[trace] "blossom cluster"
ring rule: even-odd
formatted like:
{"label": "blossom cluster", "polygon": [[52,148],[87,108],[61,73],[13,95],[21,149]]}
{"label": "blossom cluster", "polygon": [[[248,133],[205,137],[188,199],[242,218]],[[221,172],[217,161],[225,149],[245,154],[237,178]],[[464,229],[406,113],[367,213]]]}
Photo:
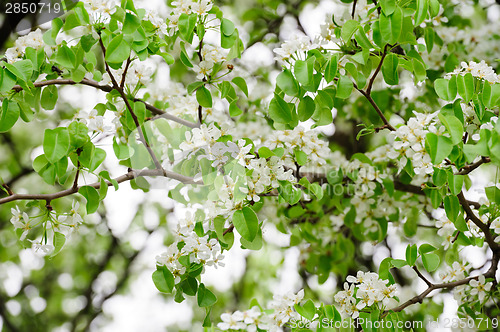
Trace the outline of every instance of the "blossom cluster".
{"label": "blossom cluster", "polygon": [[[445,250],[449,248],[452,245],[455,238],[455,234],[457,230],[453,222],[446,217],[446,215],[444,215],[436,221],[436,226],[438,230],[437,234],[445,239],[442,244]],[[480,238],[483,237],[482,233],[477,225],[473,223],[469,218],[466,222],[469,230],[463,233],[467,236],[472,236]],[[488,218],[485,215],[479,216],[477,212],[473,209],[472,211],[477,215],[479,219],[486,223]]]}
{"label": "blossom cluster", "polygon": [[[125,78],[125,83],[131,86],[135,86],[139,84],[146,86],[151,82],[152,76],[156,69],[151,66],[142,62],[132,62],[127,69],[127,72]],[[121,79],[122,79],[124,68],[120,68],[116,70],[111,69],[112,74],[119,85]],[[111,84],[112,80],[108,73],[104,73],[100,82],[101,84],[106,85]]]}
{"label": "blossom cluster", "polygon": [[[459,285],[453,288],[453,295],[456,301],[460,304],[473,302],[479,299],[480,303],[484,301],[488,293],[492,287],[492,282],[486,282],[484,275],[481,275],[470,280],[468,284]],[[466,263],[453,262],[452,266],[447,268],[446,272],[439,274],[443,282],[452,282],[462,280],[464,280],[469,273],[471,267]]]}
{"label": "blossom cluster", "polygon": [[312,130],[305,130],[305,128],[300,125],[291,130],[277,130],[273,132],[263,144],[265,146],[272,150],[279,148],[284,148],[285,150],[282,158],[286,166],[291,168],[295,168],[294,150],[299,150],[303,152],[307,155],[307,163],[303,166],[308,167],[321,167],[326,165],[326,160],[331,155],[331,151],[328,146],[328,142],[319,138],[318,137],[318,133]]}
{"label": "blossom cluster", "polygon": [[262,330],[269,330],[269,316],[261,312],[256,306],[255,306],[250,309],[242,312],[238,310],[233,313],[222,313],[221,318],[222,322],[218,323],[217,326],[220,329],[224,331],[229,330],[243,330],[251,332],[257,331],[257,329]]}
{"label": "blossom cluster", "polygon": [[344,285],[344,290],[339,292],[334,296],[335,300],[340,306],[340,310],[342,313],[355,318],[359,317],[359,311],[367,307],[375,306],[380,309],[385,308],[395,303],[396,287],[395,285],[387,285],[389,280],[381,280],[377,274],[372,272],[365,273],[359,270],[356,276],[347,276],[347,281]]}
{"label": "blossom cluster", "polygon": [[25,54],[26,48],[30,47],[37,50],[44,47],[43,35],[41,30],[38,27],[38,29],[24,36],[20,36],[15,42],[14,46],[6,50],[5,55],[8,62],[11,63],[18,61]]}
{"label": "blossom cluster", "polygon": [[167,251],[156,257],[157,265],[161,266],[165,265],[173,275],[176,283],[180,282],[182,275],[186,273],[186,267],[180,263],[179,259],[183,256],[189,257],[190,263],[201,264],[204,271],[205,265],[217,267],[225,264],[221,261],[225,258],[221,253],[221,248],[217,239],[211,238],[207,235],[201,237],[197,235],[194,229],[196,222],[192,214],[187,213],[185,218],[179,222],[175,236],[176,238],[174,242],[168,246]]}
{"label": "blossom cluster", "polygon": [[202,47],[201,53],[202,59],[199,64],[193,64],[193,70],[197,75],[197,79],[206,79],[210,74],[216,62],[217,63],[223,63],[226,59],[227,53],[221,47],[217,46],[213,46],[205,43]]}
{"label": "blossom cluster", "polygon": [[267,307],[273,311],[270,313],[259,311],[257,307],[254,307],[249,310],[243,312],[239,311],[235,311],[234,313],[225,313],[221,315],[222,322],[217,324],[217,327],[223,330],[243,330],[252,332],[258,329],[261,330],[278,331],[278,327],[281,327],[291,320],[295,320],[300,319],[300,315],[295,311],[294,307],[296,304],[300,304],[304,296],[304,290],[301,290],[296,294],[292,292],[282,295],[274,295],[272,300]]}
{"label": "blossom cluster", "polygon": [[[21,229],[22,233],[20,237],[20,241],[25,241],[31,230],[41,224],[44,224],[45,229],[60,233],[66,236],[70,235],[75,229],[83,223],[83,219],[81,215],[78,211],[79,207],[79,202],[73,201],[72,206],[70,211],[66,213],[57,213],[53,209],[39,216],[31,217],[27,213],[20,210],[18,205],[10,210],[12,215],[10,222],[14,225],[14,229]],[[48,243],[48,241],[46,234],[43,239],[37,240],[28,239],[32,244],[32,249],[36,251],[42,251],[43,254],[49,254],[54,250],[54,246]],[[40,220],[36,221],[34,220],[40,217]]]}
{"label": "blossom cluster", "polygon": [[114,9],[117,4],[114,0],[82,0],[83,3],[91,19],[91,23],[103,23],[108,22]]}
{"label": "blossom cluster", "polygon": [[282,62],[291,62],[300,59],[305,59],[305,55],[307,51],[316,47],[308,36],[295,34],[292,37],[281,44],[281,47],[272,49],[276,55],[275,60]]}
{"label": "blossom cluster", "polygon": [[397,130],[391,133],[396,139],[393,144],[394,151],[388,152],[388,157],[392,159],[398,159],[400,170],[404,167],[409,159],[412,163],[415,174],[431,174],[435,171],[429,153],[425,149],[425,141],[427,133],[431,132],[440,135],[444,133],[445,128],[438,123],[436,118],[439,112],[430,113],[430,114],[414,112],[415,117],[410,118],[406,124],[397,128]]}
{"label": "blossom cluster", "polygon": [[460,67],[455,69],[453,72],[446,74],[445,78],[451,78],[452,75],[464,75],[470,73],[472,76],[482,80],[488,81],[490,83],[500,83],[500,75],[497,75],[493,68],[487,64],[484,60],[483,60],[478,63],[474,61],[470,61],[469,63],[461,62]]}
{"label": "blossom cluster", "polygon": [[188,14],[196,13],[199,15],[203,15],[207,14],[211,9],[213,4],[211,0],[175,0],[177,1],[172,1],[171,6],[173,7],[173,11],[169,16],[169,20],[172,25],[175,26],[177,25],[179,18],[181,14]]}

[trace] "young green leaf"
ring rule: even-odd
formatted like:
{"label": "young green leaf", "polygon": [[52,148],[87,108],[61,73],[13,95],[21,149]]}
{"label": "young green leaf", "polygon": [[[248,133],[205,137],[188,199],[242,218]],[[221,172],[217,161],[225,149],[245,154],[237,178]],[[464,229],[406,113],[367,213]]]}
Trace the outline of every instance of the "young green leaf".
{"label": "young green leaf", "polygon": [[353,87],[353,83],[347,76],[343,75],[341,75],[338,82],[337,90],[336,94],[336,98],[343,99],[345,99],[349,97],[352,91]]}
{"label": "young green leaf", "polygon": [[433,164],[438,164],[447,157],[448,157],[451,152],[453,148],[453,144],[450,138],[442,136],[439,136],[433,133],[427,133],[426,138],[426,142],[425,147],[431,158]]}
{"label": "young green leaf", "polygon": [[399,62],[397,54],[391,53],[386,56],[382,65],[382,71],[385,82],[390,85],[396,85],[399,83],[398,68],[398,66]]}
{"label": "young green leaf", "polygon": [[106,54],[105,59],[108,63],[112,63],[119,64],[125,61],[130,55],[130,46],[125,40],[123,34],[120,34],[112,39],[106,50]]}
{"label": "young green leaf", "polygon": [[8,100],[9,99],[4,99],[2,104],[2,108],[0,110],[0,133],[5,132],[12,128],[17,121],[20,115],[20,110],[19,106],[17,102]]}
{"label": "young green leaf", "polygon": [[207,108],[211,108],[212,106],[212,97],[210,91],[204,86],[202,86],[196,90],[196,98],[199,104],[203,107]]}
{"label": "young green leaf", "polygon": [[244,207],[243,209],[235,212],[233,216],[233,223],[236,229],[241,236],[248,241],[252,242],[256,236],[258,232],[259,228],[258,219],[255,213],[252,209],[248,207]]}
{"label": "young green leaf", "polygon": [[200,283],[198,290],[197,297],[197,302],[199,307],[209,307],[213,305],[217,302],[217,297],[208,289],[207,289],[203,283]]}
{"label": "young green leaf", "polygon": [[45,132],[43,142],[43,149],[45,154],[47,158],[50,162],[54,163],[62,158],[67,155],[70,145],[70,141],[68,129],[64,127],[59,127],[54,129],[46,129]]}
{"label": "young green leaf", "polygon": [[422,254],[422,261],[425,268],[428,272],[433,272],[438,268],[440,263],[440,259],[438,255],[434,253],[424,253],[426,254]]}
{"label": "young green leaf", "polygon": [[271,101],[269,107],[269,115],[274,122],[280,123],[287,124],[291,122],[293,118],[292,117],[292,113],[289,105],[279,96],[275,94],[275,97]]}
{"label": "young green leaf", "polygon": [[99,196],[100,198],[99,194],[96,189],[90,186],[82,186],[78,191],[81,195],[85,197],[86,201],[87,201],[86,206],[87,213],[90,214],[96,212],[99,206],[100,201]]}
{"label": "young green leaf", "polygon": [[156,287],[160,292],[167,293],[172,293],[173,290],[175,285],[174,278],[170,271],[168,269],[165,265],[161,266],[157,266],[157,270],[153,273],[152,278],[154,283]]}
{"label": "young green leaf", "polygon": [[407,247],[406,252],[406,260],[409,266],[414,266],[418,255],[417,250],[417,246],[416,244],[412,245],[409,244]]}

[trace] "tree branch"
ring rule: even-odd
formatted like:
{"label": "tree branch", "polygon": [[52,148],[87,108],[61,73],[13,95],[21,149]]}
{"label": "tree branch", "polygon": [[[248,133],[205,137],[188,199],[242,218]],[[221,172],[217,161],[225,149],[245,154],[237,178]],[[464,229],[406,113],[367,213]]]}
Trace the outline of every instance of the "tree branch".
{"label": "tree branch", "polygon": [[[426,296],[430,293],[435,290],[442,289],[450,289],[461,285],[468,284],[472,280],[478,279],[480,275],[479,275],[452,282],[436,284],[431,283],[425,291],[418,295],[412,298],[395,308],[385,311],[383,315],[384,316],[391,312],[399,312],[411,305],[418,303],[422,303]],[[490,278],[495,277],[496,271],[498,266],[499,256],[498,252],[494,253],[491,267],[484,275],[485,278]]]}
{"label": "tree branch", "polygon": [[[80,84],[90,86],[105,92],[109,92],[113,90],[113,87],[108,85],[100,85],[98,82],[84,78],[82,81],[78,82],[68,79],[55,79],[38,82],[33,83],[35,88],[47,86],[52,85],[75,85]],[[191,128],[195,128],[199,127],[199,123],[195,123],[179,118],[160,109],[138,98],[134,98],[134,102],[141,102],[145,104],[146,108],[154,114],[160,117],[173,121]],[[19,92],[23,90],[22,86],[16,85],[11,89],[17,92]]]}
{"label": "tree branch", "polygon": [[467,215],[468,219],[470,219],[476,226],[480,228],[483,233],[484,233],[486,242],[487,242],[494,254],[500,250],[500,245],[495,242],[490,230],[489,226],[481,221],[474,213],[470,207],[469,202],[465,199],[462,190],[457,196],[461,205],[464,209]]}
{"label": "tree branch", "polygon": [[[117,90],[125,103],[128,110],[132,117],[139,134],[139,138],[142,143],[146,148],[152,159],[157,169],[163,170],[162,166],[151,147],[146,139],[140,123],[135,113],[128,100],[128,98],[123,89],[118,83],[114,77],[108,64],[105,59],[104,61],[105,67],[108,74],[109,75],[113,85],[113,88]],[[103,54],[104,59],[106,55],[106,49],[103,43],[101,36],[99,34],[99,43]],[[125,77],[128,66],[130,62],[130,58],[129,56],[122,78],[122,86],[125,82]]]}
{"label": "tree branch", "polygon": [[[117,183],[121,183],[127,181],[140,177],[151,176],[161,176],[173,179],[186,184],[204,184],[201,182],[195,181],[194,179],[171,171],[154,169],[147,169],[143,170],[131,170],[127,173],[114,179]],[[50,194],[16,194],[0,199],[0,205],[10,202],[20,200],[52,200],[71,195],[77,192],[83,186],[79,186],[75,188],[74,187],[58,192]],[[99,190],[101,185],[99,181],[93,184],[87,185]],[[113,182],[106,181],[107,186],[112,186]]]}
{"label": "tree branch", "polygon": [[455,175],[465,175],[470,173],[477,168],[483,164],[491,162],[491,159],[488,157],[482,156],[480,161],[479,159],[479,161],[472,164],[467,165],[462,167],[459,171],[460,172],[455,173]]}
{"label": "tree branch", "polygon": [[424,276],[422,274],[418,269],[415,264],[413,267],[413,269],[417,274],[419,277],[420,278],[430,287],[432,286],[432,283]]}

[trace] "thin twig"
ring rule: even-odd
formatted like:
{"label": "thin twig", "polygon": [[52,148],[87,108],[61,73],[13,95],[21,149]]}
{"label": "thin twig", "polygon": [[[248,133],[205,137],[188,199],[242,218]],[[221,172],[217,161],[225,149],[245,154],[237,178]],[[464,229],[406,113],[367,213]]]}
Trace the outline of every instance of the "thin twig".
{"label": "thin twig", "polygon": [[462,167],[459,171],[460,172],[455,173],[455,175],[465,175],[470,173],[477,168],[483,164],[491,162],[491,161],[490,157],[481,156],[481,160],[472,164],[466,165]]}
{"label": "thin twig", "polygon": [[355,12],[356,10],[357,0],[354,0],[353,3],[353,5],[351,15],[352,19],[354,19]]}
{"label": "thin twig", "polygon": [[421,278],[430,288],[432,285],[432,283],[424,276],[422,274],[415,265],[414,267],[413,265],[413,270],[416,272],[420,279]]}
{"label": "thin twig", "polygon": [[[472,280],[478,279],[480,275],[476,276],[468,277],[467,278],[452,282],[447,283],[433,284],[431,283],[425,291],[418,295],[412,298],[395,308],[388,310],[384,311],[383,317],[392,312],[399,312],[411,305],[418,303],[422,303],[423,301],[432,291],[442,289],[450,289],[461,285],[468,284]],[[485,278],[491,278],[495,277],[496,271],[498,266],[498,262],[500,257],[498,252],[493,254],[492,264],[490,268],[487,272],[483,274]]]}
{"label": "thin twig", "polygon": [[494,253],[500,250],[499,244],[495,242],[488,225],[484,223],[475,215],[465,197],[462,191],[457,195],[459,201],[466,213],[468,218],[477,226],[481,229],[485,236],[486,241]]}
{"label": "thin twig", "polygon": [[123,91],[124,87],[126,78],[127,71],[128,73],[129,66],[131,62],[130,55],[128,58],[123,72],[122,75],[120,86],[120,90],[121,88]]}
{"label": "thin twig", "polygon": [[[78,84],[90,86],[105,92],[109,92],[113,90],[113,87],[109,85],[100,85],[98,82],[84,78],[82,81],[78,82],[68,79],[55,79],[38,82],[33,83],[35,88],[47,86],[52,85],[76,85]],[[141,102],[145,104],[146,108],[150,111],[155,115],[173,121],[191,128],[195,128],[199,127],[199,123],[195,123],[179,118],[160,109],[138,98],[134,98],[134,102]],[[12,88],[15,92],[19,92],[23,90],[22,86],[16,85]]]}
{"label": "thin twig", "polygon": [[[196,181],[192,178],[180,174],[165,170],[151,169],[146,169],[144,170],[130,170],[129,172],[114,179],[117,183],[121,183],[127,181],[140,177],[151,176],[161,176],[173,179],[186,184],[203,184],[202,182]],[[16,194],[0,199],[0,205],[10,202],[20,200],[53,200],[74,194],[83,186],[74,187],[51,194]],[[101,187],[101,181],[88,185],[96,189]],[[112,186],[113,182],[106,181],[106,186]]]}
{"label": "thin twig", "polygon": [[[125,103],[128,110],[131,115],[139,134],[139,138],[142,143],[146,148],[151,157],[156,168],[160,170],[164,170],[162,166],[148,142],[145,137],[143,130],[135,113],[133,109],[128,100],[128,98],[123,89],[119,86],[110,69],[108,63],[104,60],[106,70],[113,84],[113,88],[119,92],[121,97]],[[105,59],[106,54],[106,50],[101,37],[98,40]],[[124,84],[125,77],[122,77]]]}

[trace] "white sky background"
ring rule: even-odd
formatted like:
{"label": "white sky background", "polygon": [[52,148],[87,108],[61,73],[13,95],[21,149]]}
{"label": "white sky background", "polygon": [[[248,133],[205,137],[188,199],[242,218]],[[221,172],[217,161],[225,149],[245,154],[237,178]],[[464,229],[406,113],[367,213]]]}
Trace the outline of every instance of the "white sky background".
{"label": "white sky background", "polygon": [[[146,246],[133,267],[139,277],[132,283],[130,290],[123,295],[116,295],[104,303],[103,312],[108,317],[112,317],[112,321],[96,319],[92,327],[94,331],[114,332],[143,331],[151,332],[168,330],[167,327],[175,324],[189,330],[192,316],[191,299],[179,304],[159,293],[152,282],[151,275],[155,268],[155,256],[165,251],[162,240],[165,232],[157,231],[146,240],[144,233],[135,233],[129,238],[133,246],[139,248]],[[109,224],[114,234],[119,235],[125,232],[137,210],[139,203],[144,200],[159,202],[167,208],[173,203],[166,201],[166,191],[154,190],[146,194],[141,191],[131,189],[129,182],[123,182],[117,192],[110,188],[105,202]],[[229,252],[225,252],[224,267],[216,269],[208,266],[202,278],[204,283],[220,292],[228,291],[233,283],[239,279],[245,269],[245,257],[248,253],[239,248],[239,240],[235,238],[235,244]],[[285,262],[279,275],[280,279],[275,281],[273,287],[277,293],[300,290],[300,278],[297,272],[297,263],[299,252],[297,248],[291,248],[283,251]],[[321,24],[326,16],[334,12],[335,4],[329,1],[322,1],[318,6],[308,5],[299,18],[308,35],[312,37],[319,33]],[[82,109],[90,111],[100,99],[104,100],[103,94],[96,92],[91,88],[85,89],[73,87],[65,87],[64,94],[70,96],[75,105],[82,105]],[[278,247],[288,246],[289,236],[280,233],[273,227],[265,227],[264,238],[266,242],[274,244]],[[260,60],[264,63],[271,63],[274,54],[257,45],[242,57],[252,58],[253,61]],[[464,250],[464,255],[478,267],[484,263],[485,258],[480,249],[471,247]],[[135,1],[137,6],[157,10],[162,14],[166,14],[166,6],[162,0],[146,1]],[[475,186],[468,192],[467,197],[476,200],[480,194],[474,191],[486,184],[484,173],[473,173]],[[7,273],[12,276],[3,284],[9,289],[20,287],[21,272],[12,267]],[[457,306],[451,295],[444,296],[445,306],[442,318],[453,318]],[[311,282],[311,287],[331,296],[336,285],[332,277],[325,284],[318,286],[317,282]],[[362,248],[367,252],[374,252],[376,263],[387,257],[388,252],[368,244]],[[407,243],[396,243],[389,241],[392,247],[394,258],[403,258]],[[106,160],[106,168],[111,170],[112,176],[122,175],[126,169],[116,163]],[[104,140],[99,147],[105,149],[108,155],[114,155],[110,140]],[[146,218],[145,223],[154,227],[158,217],[151,213]],[[414,288],[420,293],[427,287],[423,281],[417,280]],[[499,10],[495,7],[494,11],[489,13],[490,19],[499,17]],[[14,313],[20,309],[14,303],[7,307]],[[183,218],[182,211],[177,210],[175,218]],[[78,311],[78,300],[74,303],[67,303],[68,306],[74,306]],[[282,38],[288,38],[287,29],[283,29]],[[171,226],[177,221],[170,217],[169,223]],[[63,276],[59,282],[64,283],[68,276]],[[447,331],[450,329],[439,328],[434,331]],[[108,282],[113,283],[113,278],[108,277]],[[36,258],[27,259],[35,262]]]}

